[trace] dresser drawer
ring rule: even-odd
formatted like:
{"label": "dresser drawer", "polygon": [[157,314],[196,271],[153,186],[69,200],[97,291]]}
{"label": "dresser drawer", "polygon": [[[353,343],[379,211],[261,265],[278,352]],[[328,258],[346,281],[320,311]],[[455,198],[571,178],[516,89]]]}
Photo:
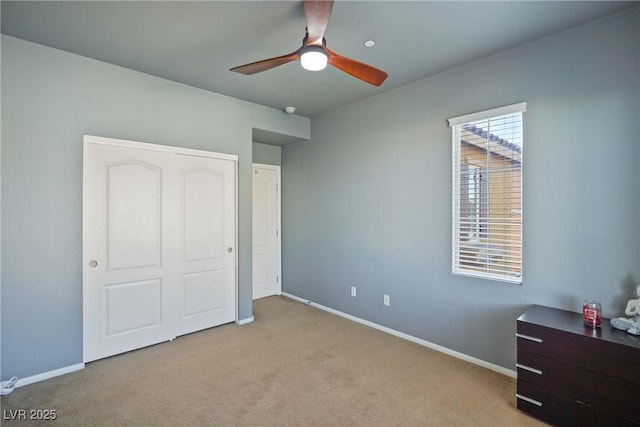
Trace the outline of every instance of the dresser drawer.
{"label": "dresser drawer", "polygon": [[531,384],[518,380],[517,385],[517,407],[535,417],[551,424],[564,427],[601,427],[605,426],[628,427],[638,427],[640,424],[608,413],[590,406],[566,398]]}
{"label": "dresser drawer", "polygon": [[[517,324],[517,350],[541,355],[587,369],[599,372],[614,377],[622,378],[630,382],[640,383],[640,364],[638,360],[638,349],[636,348],[602,340],[598,340],[596,346],[592,337],[585,334],[591,333],[595,336],[603,331],[584,327],[584,335],[577,334],[520,321]],[[619,338],[624,340],[626,332],[614,331],[623,333]],[[630,335],[630,339],[636,340],[638,338]],[[605,333],[611,334],[610,330]]]}
{"label": "dresser drawer", "polygon": [[612,377],[533,353],[518,350],[517,363],[518,380],[535,385],[543,389],[552,390],[554,393],[579,402],[602,409],[602,410],[640,423],[639,399],[640,395],[640,384],[631,383],[616,377]]}

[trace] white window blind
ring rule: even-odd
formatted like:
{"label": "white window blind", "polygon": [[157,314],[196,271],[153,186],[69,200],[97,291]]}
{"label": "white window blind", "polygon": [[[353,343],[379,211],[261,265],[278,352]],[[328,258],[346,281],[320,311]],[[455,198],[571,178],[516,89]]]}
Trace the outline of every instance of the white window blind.
{"label": "white window blind", "polygon": [[522,284],[522,193],[523,139],[522,113],[526,110],[526,102],[449,119],[449,124],[452,128],[453,177],[452,226],[452,273]]}

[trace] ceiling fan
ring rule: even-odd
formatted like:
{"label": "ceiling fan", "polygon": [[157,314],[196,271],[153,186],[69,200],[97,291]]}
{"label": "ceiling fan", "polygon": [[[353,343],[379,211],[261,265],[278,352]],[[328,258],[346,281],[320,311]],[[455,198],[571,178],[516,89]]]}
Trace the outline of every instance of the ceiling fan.
{"label": "ceiling fan", "polygon": [[299,49],[289,54],[271,58],[235,67],[229,70],[247,75],[259,73],[293,61],[300,60],[303,68],[314,71],[325,69],[327,63],[354,77],[376,86],[380,86],[387,77],[387,73],[372,66],[338,54],[327,48],[324,36],[332,10],[333,0],[304,0],[304,10],[307,29],[302,45]]}

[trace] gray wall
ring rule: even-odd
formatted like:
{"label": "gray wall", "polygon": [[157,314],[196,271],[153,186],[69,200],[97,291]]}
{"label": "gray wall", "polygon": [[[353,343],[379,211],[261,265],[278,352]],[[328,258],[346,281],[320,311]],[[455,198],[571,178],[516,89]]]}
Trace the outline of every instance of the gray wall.
{"label": "gray wall", "polygon": [[[640,282],[640,54],[640,8],[630,12],[571,30],[373,97],[312,119],[311,140],[283,147],[283,291],[510,369],[515,369],[515,318],[532,303],[578,311],[583,298],[601,299],[605,316],[622,316],[626,300],[634,296],[634,284]],[[525,131],[524,208],[524,284],[520,286],[451,275],[451,135],[447,118],[524,101],[529,103],[524,117]],[[391,294],[391,307],[382,306],[383,293]],[[358,298],[348,296],[351,285],[357,286]]]}
{"label": "gray wall", "polygon": [[300,138],[308,138],[309,119],[208,92],[2,35],[2,256],[2,380],[15,375],[21,378],[80,363],[82,358],[82,134],[88,134],[235,154],[239,155],[239,319],[252,317],[251,284],[251,175],[253,127]]}
{"label": "gray wall", "polygon": [[281,147],[279,146],[253,142],[253,162],[258,163],[274,165],[281,165]]}

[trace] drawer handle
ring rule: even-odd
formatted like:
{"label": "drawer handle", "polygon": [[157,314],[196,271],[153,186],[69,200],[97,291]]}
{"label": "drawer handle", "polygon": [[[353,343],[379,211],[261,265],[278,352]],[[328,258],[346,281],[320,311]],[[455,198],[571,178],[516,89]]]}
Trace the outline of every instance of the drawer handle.
{"label": "drawer handle", "polygon": [[537,369],[524,365],[516,363],[516,367],[519,368],[523,369],[530,372],[540,375],[542,375],[543,371]]}
{"label": "drawer handle", "polygon": [[516,397],[525,401],[541,407],[543,406],[543,403],[539,401],[533,399],[519,394],[516,394]]}
{"label": "drawer handle", "polygon": [[527,335],[516,333],[516,337],[521,338],[538,343],[542,343],[543,341],[543,340],[539,338],[533,337]]}

